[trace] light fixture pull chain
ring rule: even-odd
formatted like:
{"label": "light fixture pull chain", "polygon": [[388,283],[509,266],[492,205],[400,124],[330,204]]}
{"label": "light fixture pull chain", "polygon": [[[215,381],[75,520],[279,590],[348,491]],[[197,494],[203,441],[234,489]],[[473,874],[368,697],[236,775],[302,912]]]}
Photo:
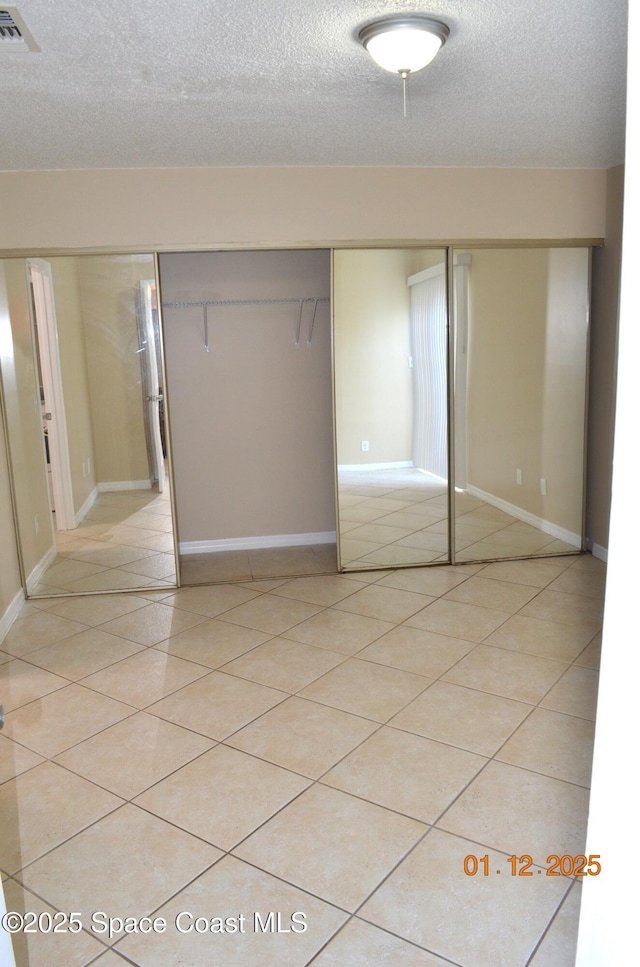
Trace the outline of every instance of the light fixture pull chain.
{"label": "light fixture pull chain", "polygon": [[403,117],[406,118],[407,116],[407,85],[408,71],[400,71],[403,85]]}

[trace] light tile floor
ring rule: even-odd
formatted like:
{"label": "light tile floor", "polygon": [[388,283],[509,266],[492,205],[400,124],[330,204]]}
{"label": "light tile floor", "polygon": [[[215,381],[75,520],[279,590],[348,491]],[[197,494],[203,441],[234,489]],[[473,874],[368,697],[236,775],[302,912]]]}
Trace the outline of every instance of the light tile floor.
{"label": "light tile floor", "polygon": [[[17,967],[179,967],[570,967],[574,962],[581,878],[546,875],[552,855],[575,857],[584,849],[596,698],[604,574],[602,563],[588,555],[491,564],[304,577],[162,591],[29,601],[0,648],[0,694],[8,712],[0,743],[0,863],[8,909],[39,914],[42,933],[15,935]],[[105,934],[99,912],[111,917],[162,917],[166,932]],[[78,914],[81,932],[45,933],[55,912]],[[465,857],[477,857],[477,875],[465,875]]]}
{"label": "light tile floor", "polygon": [[[56,532],[57,555],[31,593],[38,596],[168,587],[176,584],[173,527],[168,479],[163,494],[146,491],[102,492],[77,529]],[[340,473],[340,550],[342,567],[367,569],[447,560],[447,493],[442,484],[412,468],[400,471]],[[274,577],[333,573],[337,571],[336,544],[329,544],[180,555],[181,585],[207,585],[215,582],[260,580]],[[456,493],[456,553],[458,562],[545,554],[572,553],[575,549],[467,493]]]}
{"label": "light tile floor", "polygon": [[56,556],[32,591],[36,595],[59,595],[107,590],[111,591],[176,585],[176,575],[172,512],[168,481],[162,493],[151,490],[115,491],[100,493],[78,528],[55,532]]}
{"label": "light tile floor", "polygon": [[336,543],[322,544],[211,552],[180,555],[181,584],[190,586],[211,584],[216,582],[260,580],[274,577],[337,573]]}
{"label": "light tile floor", "polygon": [[[358,568],[407,565],[448,560],[448,500],[446,483],[415,468],[368,471],[340,471],[338,477],[340,552],[343,567]],[[464,491],[456,491],[454,499],[456,561],[489,560],[534,555],[574,553],[574,547]]]}

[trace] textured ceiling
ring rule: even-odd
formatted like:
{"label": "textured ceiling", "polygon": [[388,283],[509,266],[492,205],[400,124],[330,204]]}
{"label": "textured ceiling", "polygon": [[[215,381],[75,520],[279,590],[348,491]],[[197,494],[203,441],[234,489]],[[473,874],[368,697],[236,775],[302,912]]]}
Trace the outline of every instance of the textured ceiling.
{"label": "textured ceiling", "polygon": [[[71,0],[12,0],[41,49],[36,53],[0,53],[0,169],[298,165],[608,167],[623,162],[627,0],[441,0],[407,3],[396,0]],[[356,40],[359,28],[375,17],[399,12],[424,12],[444,20],[452,28],[449,40],[433,64],[409,80],[409,117],[403,119],[401,81],[377,67]]]}

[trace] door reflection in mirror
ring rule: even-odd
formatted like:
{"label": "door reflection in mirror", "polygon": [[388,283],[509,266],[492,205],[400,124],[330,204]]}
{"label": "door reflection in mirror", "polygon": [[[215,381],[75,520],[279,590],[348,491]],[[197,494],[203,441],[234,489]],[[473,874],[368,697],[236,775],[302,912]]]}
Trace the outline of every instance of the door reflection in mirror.
{"label": "door reflection in mirror", "polygon": [[3,261],[14,356],[2,359],[8,430],[24,578],[29,596],[50,595],[176,586],[176,571],[170,487],[165,476],[166,446],[163,436],[163,384],[154,259],[151,255],[85,256]]}

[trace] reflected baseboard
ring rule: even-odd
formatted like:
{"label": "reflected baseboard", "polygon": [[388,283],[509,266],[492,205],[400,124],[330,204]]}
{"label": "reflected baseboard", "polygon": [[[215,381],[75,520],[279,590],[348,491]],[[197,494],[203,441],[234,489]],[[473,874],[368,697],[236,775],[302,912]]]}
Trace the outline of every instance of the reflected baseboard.
{"label": "reflected baseboard", "polygon": [[26,581],[27,595],[35,594],[35,590],[41,582],[45,573],[55,560],[57,555],[57,548],[54,543],[47,551],[38,563],[27,577]]}
{"label": "reflected baseboard", "polygon": [[93,506],[99,494],[99,485],[96,485],[91,492],[75,516],[75,527],[77,528],[82,522]]}
{"label": "reflected baseboard", "polygon": [[578,534],[535,515],[494,495],[484,491],[468,483],[465,491],[472,496],[476,497],[549,535],[574,547],[578,550],[582,547],[582,536]]}
{"label": "reflected baseboard", "polygon": [[75,515],[73,529],[79,527],[94,505],[100,493],[131,491],[152,490],[154,486],[150,480],[146,479],[144,480],[98,482]]}
{"label": "reflected baseboard", "polygon": [[112,481],[100,482],[97,486],[100,493],[125,491],[134,490],[149,490],[153,489],[153,482],[148,478],[141,480],[117,481]]}
{"label": "reflected baseboard", "polygon": [[381,470],[410,469],[414,468],[413,461],[404,461],[402,462],[378,463],[366,463],[356,464],[338,465],[337,468],[338,473],[345,472],[368,472]]}

